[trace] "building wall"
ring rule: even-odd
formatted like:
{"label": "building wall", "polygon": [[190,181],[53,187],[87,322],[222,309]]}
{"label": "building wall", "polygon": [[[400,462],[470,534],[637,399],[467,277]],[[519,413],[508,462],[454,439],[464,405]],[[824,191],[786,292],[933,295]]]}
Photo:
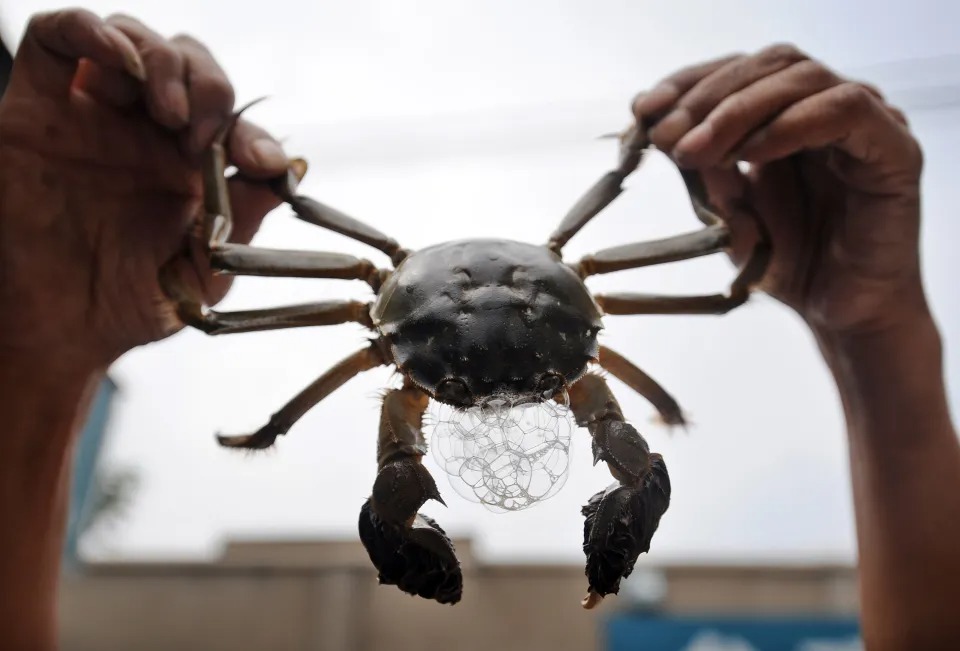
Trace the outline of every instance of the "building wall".
{"label": "building wall", "polygon": [[[465,541],[456,545],[464,561],[465,587],[463,602],[451,607],[408,596],[391,586],[379,587],[361,546],[355,543],[251,544],[230,546],[220,561],[208,564],[112,564],[91,566],[64,579],[61,608],[62,651],[200,651],[381,651],[422,651],[438,649],[465,651],[520,651],[598,648],[604,619],[627,605],[627,598],[608,599],[596,612],[583,611],[578,603],[586,588],[582,568],[574,566],[484,565],[476,563]],[[792,614],[852,614],[856,612],[855,576],[851,568],[715,567],[676,566],[662,568],[668,584],[663,609],[669,613]]]}

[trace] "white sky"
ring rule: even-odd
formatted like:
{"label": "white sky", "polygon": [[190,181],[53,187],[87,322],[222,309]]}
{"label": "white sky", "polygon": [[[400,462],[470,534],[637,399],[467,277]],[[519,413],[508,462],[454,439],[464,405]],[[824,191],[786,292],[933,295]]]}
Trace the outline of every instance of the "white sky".
{"label": "white sky", "polygon": [[[960,300],[955,288],[956,151],[960,151],[960,110],[939,105],[958,95],[960,6],[948,2],[696,1],[666,3],[545,1],[320,3],[292,0],[229,3],[130,0],[85,3],[100,14],[122,9],[165,33],[190,32],[208,42],[232,77],[241,100],[270,94],[255,116],[313,163],[302,189],[392,234],[411,248],[454,237],[492,235],[541,242],[580,193],[614,162],[614,149],[592,137],[623,126],[630,97],[681,65],[778,41],[791,41],[839,69],[859,71],[903,101],[927,152],[924,259],[932,301],[946,336],[953,407],[960,405],[960,357],[953,348],[960,332]],[[97,552],[117,557],[213,555],[227,537],[355,537],[357,512],[374,479],[378,393],[391,374],[381,369],[356,379],[310,413],[272,453],[249,457],[219,449],[212,433],[253,430],[304,385],[363,341],[359,326],[242,335],[212,339],[191,331],[125,356],[113,370],[121,388],[105,462],[139,467],[143,483],[129,518]],[[667,460],[675,488],[673,501],[648,560],[851,560],[855,549],[840,406],[809,334],[789,312],[762,296],[753,302],[724,317],[608,317],[604,341],[645,367],[675,394],[697,423],[687,436],[645,426],[654,411],[641,399],[613,380],[623,407]],[[577,432],[571,478],[557,497],[529,511],[498,516],[459,498],[429,459],[450,507],[427,506],[453,535],[474,535],[487,558],[582,561],[580,504],[611,481],[603,468],[591,468],[588,434]],[[686,231],[696,225],[675,170],[656,158],[629,181],[630,190],[567,247],[568,257],[632,240]],[[730,265],[718,257],[595,279],[591,287],[683,293],[719,289],[731,278]],[[367,295],[360,283],[242,278],[224,308],[263,307],[302,300]],[[342,251],[386,261],[361,245],[297,222],[283,208],[269,218],[257,244]],[[30,13],[56,4],[23,0],[0,9],[6,38],[14,44]]]}

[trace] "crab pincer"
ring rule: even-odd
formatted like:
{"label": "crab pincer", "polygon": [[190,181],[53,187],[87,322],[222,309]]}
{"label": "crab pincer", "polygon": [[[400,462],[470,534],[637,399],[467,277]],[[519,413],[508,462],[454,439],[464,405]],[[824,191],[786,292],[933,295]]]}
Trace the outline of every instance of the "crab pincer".
{"label": "crab pincer", "polygon": [[662,455],[650,452],[648,444],[632,425],[626,422],[618,403],[603,378],[589,373],[570,391],[571,406],[579,425],[587,428],[591,435],[594,464],[604,461],[616,481],[590,498],[580,512],[585,517],[583,550],[586,556],[585,573],[588,579],[588,593],[581,603],[587,609],[595,608],[606,595],[618,593],[622,579],[629,577],[640,554],[649,551],[652,538],[670,502],[671,485]]}
{"label": "crab pincer", "polygon": [[359,522],[360,537],[378,573],[379,583],[386,585],[395,585],[404,592],[447,604],[458,603],[462,594],[462,572],[451,541],[444,530],[431,518],[419,512],[419,508],[431,498],[443,503],[434,480],[418,459],[408,457],[388,464],[379,472],[372,495],[362,506]]}
{"label": "crab pincer", "polygon": [[586,572],[589,586],[587,594],[581,603],[587,609],[594,608],[607,594],[618,594],[622,579],[629,577],[640,554],[649,551],[652,538],[658,527],[660,519],[669,506],[670,482],[662,456],[651,453],[648,471],[632,484],[615,483],[591,497],[581,511],[585,517],[583,550],[586,556]]}
{"label": "crab pincer", "polygon": [[389,391],[384,398],[378,447],[378,474],[370,497],[362,506],[359,521],[359,535],[383,585],[395,585],[404,592],[447,604],[454,604],[461,600],[463,579],[459,561],[456,556],[453,544],[443,529],[431,518],[418,511],[430,499],[445,505],[435,481],[421,461],[427,449],[422,434],[422,415],[428,404],[428,397],[410,383],[402,388]]}

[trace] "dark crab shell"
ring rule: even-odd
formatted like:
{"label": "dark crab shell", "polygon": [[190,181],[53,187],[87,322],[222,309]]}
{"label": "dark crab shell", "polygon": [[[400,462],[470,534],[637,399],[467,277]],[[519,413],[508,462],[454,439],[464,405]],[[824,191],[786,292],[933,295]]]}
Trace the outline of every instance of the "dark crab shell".
{"label": "dark crab shell", "polygon": [[444,242],[410,254],[385,282],[371,311],[372,321],[388,342],[398,369],[436,399],[462,407],[497,394],[505,393],[518,396],[542,394],[577,381],[598,353],[597,333],[602,329],[601,310],[579,276],[547,247],[500,239]]}

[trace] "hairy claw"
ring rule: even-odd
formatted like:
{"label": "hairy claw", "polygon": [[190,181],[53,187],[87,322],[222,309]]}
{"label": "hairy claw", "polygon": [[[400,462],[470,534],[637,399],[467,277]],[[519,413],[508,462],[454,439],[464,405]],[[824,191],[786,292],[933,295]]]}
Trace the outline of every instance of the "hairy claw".
{"label": "hairy claw", "polygon": [[671,490],[670,481],[663,458],[658,454],[651,454],[649,471],[634,485],[614,484],[590,498],[581,511],[585,517],[583,549],[586,555],[585,573],[588,578],[589,590],[582,604],[586,609],[596,606],[605,595],[619,593],[621,579],[629,577],[640,554],[649,551],[652,538],[669,505]]}
{"label": "hairy claw", "polygon": [[381,518],[372,506],[372,500],[368,499],[361,509],[359,521],[359,534],[371,561],[377,570],[380,584],[395,585],[404,592],[444,604],[457,604],[462,597],[463,579],[460,564],[456,557],[453,544],[445,532],[434,520],[423,514],[417,514],[409,527],[388,522]]}
{"label": "hairy claw", "polygon": [[271,421],[252,434],[238,435],[229,435],[217,434],[216,439],[221,446],[230,448],[258,450],[270,448],[274,445],[277,437],[286,434],[286,429]]}

